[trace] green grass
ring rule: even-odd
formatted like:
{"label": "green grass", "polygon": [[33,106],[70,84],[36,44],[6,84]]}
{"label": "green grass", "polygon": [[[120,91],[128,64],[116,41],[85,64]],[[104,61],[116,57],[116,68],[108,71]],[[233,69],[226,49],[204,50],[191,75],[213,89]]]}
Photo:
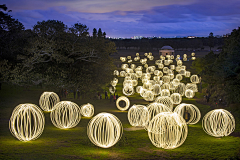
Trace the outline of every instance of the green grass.
{"label": "green grass", "polygon": [[[50,120],[50,116],[48,112],[44,112],[45,118],[45,127],[41,136],[36,140],[28,142],[22,142],[13,137],[9,130],[8,125],[11,113],[16,106],[21,103],[30,103],[37,104],[40,96],[44,90],[39,88],[32,88],[29,90],[19,87],[15,87],[3,84],[2,89],[0,92],[0,115],[0,159],[66,159],[227,159],[239,156],[240,146],[240,138],[231,136],[221,138],[217,138],[207,135],[203,130],[200,122],[195,125],[189,125],[188,130],[188,135],[186,141],[178,148],[170,150],[160,149],[152,145],[145,130],[129,131],[124,130],[122,138],[117,144],[110,148],[106,149],[100,148],[91,143],[87,135],[87,126],[90,118],[82,117],[81,121],[75,128],[63,130],[57,128],[53,126]],[[123,112],[118,110],[114,103],[104,99],[100,100],[85,99],[77,100],[70,97],[62,100],[69,100],[75,102],[80,106],[87,103],[93,104],[95,108],[95,115],[101,112],[108,112],[117,116],[121,121],[124,128],[131,127],[128,121],[126,111]],[[202,116],[211,110],[211,106],[199,104],[193,99],[187,99],[183,98],[183,103],[191,103],[197,105],[201,112]],[[129,97],[131,104],[147,104],[150,102],[145,102],[137,93],[133,96]],[[121,91],[121,86],[117,86],[117,90]],[[200,98],[200,94],[195,97]]]}

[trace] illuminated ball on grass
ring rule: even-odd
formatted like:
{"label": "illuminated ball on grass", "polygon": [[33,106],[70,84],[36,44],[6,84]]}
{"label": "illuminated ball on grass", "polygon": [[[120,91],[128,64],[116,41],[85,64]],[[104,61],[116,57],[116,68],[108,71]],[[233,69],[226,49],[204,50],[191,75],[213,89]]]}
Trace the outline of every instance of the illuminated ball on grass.
{"label": "illuminated ball on grass", "polygon": [[199,121],[201,117],[201,113],[199,109],[196,106],[192,104],[188,104],[182,103],[183,104],[179,104],[174,110],[174,112],[180,115],[185,119],[187,124],[195,124]]}
{"label": "illuminated ball on grass", "polygon": [[185,96],[190,99],[191,97],[192,99],[195,95],[195,92],[192,92],[194,91],[190,89],[186,89],[185,92]]}
{"label": "illuminated ball on grass", "polygon": [[55,104],[58,104],[56,103],[60,102],[59,96],[56,93],[52,92],[44,92],[40,97],[39,102],[40,108],[41,108],[45,111],[51,111]]}
{"label": "illuminated ball on grass", "polygon": [[80,109],[82,116],[87,117],[92,117],[94,114],[94,106],[92,104],[88,103],[86,104],[85,104],[81,106],[81,111]]}
{"label": "illuminated ball on grass", "polygon": [[87,135],[91,142],[97,146],[104,148],[108,148],[111,147],[117,143],[120,139],[122,135],[123,129],[121,121],[115,116],[113,114],[107,113],[99,113],[99,114],[92,118],[89,122],[87,128]]}
{"label": "illuminated ball on grass", "polygon": [[226,110],[222,109],[216,109],[209,112],[203,117],[202,124],[203,130],[208,134],[215,137],[220,137],[227,136],[233,132],[235,128],[235,120],[232,114]]}
{"label": "illuminated ball on grass", "polygon": [[167,96],[160,96],[156,98],[155,101],[155,102],[164,104],[165,105],[172,111],[173,109],[173,102],[171,98]]}
{"label": "illuminated ball on grass", "polygon": [[153,145],[159,148],[169,149],[173,149],[178,147],[182,145],[186,139],[188,132],[188,128],[185,120],[179,115],[175,113],[169,112],[164,112],[157,114],[150,122],[148,128],[148,135]]}
{"label": "illuminated ball on grass", "polygon": [[153,118],[158,114],[162,112],[171,112],[171,109],[164,105],[164,104],[153,102],[155,103],[151,103],[147,106],[148,112],[148,120],[145,126],[146,131],[148,127],[148,125]]}
{"label": "illuminated ball on grass", "polygon": [[[130,105],[130,102],[128,98],[124,96],[122,96],[118,98],[116,102],[116,105],[119,110],[124,111],[128,109]],[[125,106],[120,105],[123,101],[125,105]]]}
{"label": "illuminated ball on grass", "polygon": [[11,132],[13,135],[14,136],[21,141],[28,141],[37,139],[42,133],[44,129],[45,121],[44,115],[41,109],[37,106],[33,104],[21,104],[17,106],[16,106],[12,113],[9,123],[9,128]]}
{"label": "illuminated ball on grass", "polygon": [[135,127],[144,127],[148,120],[148,110],[146,106],[142,105],[134,105],[129,109],[128,114],[128,118],[130,125],[134,126]]}
{"label": "illuminated ball on grass", "polygon": [[50,115],[51,120],[54,126],[61,129],[73,128],[74,127],[80,122],[81,118],[81,110],[79,106],[75,103],[68,101],[61,101],[54,106],[52,111]]}
{"label": "illuminated ball on grass", "polygon": [[172,100],[173,104],[180,104],[182,100],[182,96],[178,93],[173,93],[173,95],[172,93],[170,97]]}

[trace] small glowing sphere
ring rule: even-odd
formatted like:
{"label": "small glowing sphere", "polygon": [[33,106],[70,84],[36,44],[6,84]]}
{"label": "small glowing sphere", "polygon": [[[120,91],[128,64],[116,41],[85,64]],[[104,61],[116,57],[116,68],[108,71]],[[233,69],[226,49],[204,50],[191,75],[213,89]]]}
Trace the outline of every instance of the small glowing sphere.
{"label": "small glowing sphere", "polygon": [[235,120],[232,114],[226,110],[222,109],[216,109],[209,112],[203,117],[202,122],[202,126],[204,131],[208,134],[215,137],[220,137],[227,136],[233,132],[235,128]]}
{"label": "small glowing sphere", "polygon": [[178,60],[177,63],[178,66],[182,66],[182,61],[180,60]]}
{"label": "small glowing sphere", "polygon": [[124,86],[122,92],[123,90],[123,94],[127,96],[133,95],[135,92],[134,91],[134,87],[132,86]]}
{"label": "small glowing sphere", "polygon": [[148,90],[142,94],[142,97],[145,99],[143,100],[149,101],[153,101],[155,97],[153,92]]}
{"label": "small glowing sphere", "polygon": [[173,108],[173,102],[171,98],[167,96],[160,96],[156,98],[155,101],[155,102],[164,104],[165,105],[169,108],[170,108],[172,112]]}
{"label": "small glowing sphere", "polygon": [[193,91],[194,92],[198,92],[198,88],[196,84],[192,83],[187,83],[185,86],[186,91],[188,89],[189,89]]}
{"label": "small glowing sphere", "polygon": [[172,93],[170,97],[172,100],[173,104],[180,104],[182,100],[182,96],[178,93],[173,93],[173,95]]}
{"label": "small glowing sphere", "polygon": [[177,74],[176,76],[176,80],[177,78],[180,82],[182,79],[182,75],[181,74]]}
{"label": "small glowing sphere", "polygon": [[82,115],[85,117],[92,117],[94,114],[94,106],[92,104],[88,103],[86,104],[85,104],[81,106],[81,110],[80,110]]}
{"label": "small glowing sphere", "polygon": [[191,82],[197,84],[195,83],[200,83],[200,81],[197,75],[192,75],[190,78],[190,80]]}
{"label": "small glowing sphere", "polygon": [[68,101],[61,101],[54,106],[52,111],[50,115],[51,120],[54,126],[61,129],[73,128],[74,127],[80,122],[81,118],[81,111],[80,107],[76,104],[72,102]]}
{"label": "small glowing sphere", "polygon": [[165,89],[170,89],[170,84],[169,83],[166,83],[162,84],[161,88],[162,90]]}
{"label": "small glowing sphere", "polygon": [[119,71],[118,70],[114,70],[113,76],[114,75],[119,76]]}
{"label": "small glowing sphere", "polygon": [[134,105],[129,109],[128,114],[128,118],[130,125],[134,126],[134,127],[138,126],[140,127],[144,127],[146,124],[148,120],[148,110],[146,106],[142,105]]}
{"label": "small glowing sphere", "polygon": [[164,66],[161,62],[158,66],[159,69],[163,69],[164,67]]}
{"label": "small glowing sphere", "polygon": [[168,67],[164,67],[163,69],[163,73],[168,73],[169,69]]}
{"label": "small glowing sphere", "polygon": [[154,86],[153,84],[153,90],[152,91],[154,95],[159,95],[161,92],[161,86],[159,84],[155,84]]}
{"label": "small glowing sphere", "polygon": [[191,72],[190,71],[186,71],[185,73],[185,77],[190,77],[191,76]]}
{"label": "small glowing sphere", "polygon": [[41,108],[45,111],[51,111],[55,104],[57,104],[60,100],[57,94],[53,92],[44,92],[40,97],[39,102],[40,108]]}
{"label": "small glowing sphere", "polygon": [[195,96],[195,92],[194,92],[190,89],[186,89],[185,92],[185,96],[188,98],[193,98]]}
{"label": "small glowing sphere", "polygon": [[111,147],[117,143],[121,138],[123,131],[122,123],[121,122],[115,115],[108,113],[99,113],[89,121],[87,128],[87,133],[88,137],[92,143],[99,147],[103,148],[107,148]]}
{"label": "small glowing sphere", "polygon": [[[128,109],[130,105],[130,102],[128,98],[124,96],[122,96],[118,98],[116,102],[116,105],[119,110],[124,111]],[[125,103],[125,107],[120,106],[119,103],[122,101],[126,102]]]}
{"label": "small glowing sphere", "polygon": [[165,89],[161,90],[161,96],[168,96],[169,98],[170,94],[170,91],[168,89]]}
{"label": "small glowing sphere", "polygon": [[126,73],[125,71],[120,71],[120,75],[121,77],[125,77]]}
{"label": "small glowing sphere", "polygon": [[115,93],[116,89],[114,86],[110,86],[109,88],[109,92],[113,94]]}
{"label": "small glowing sphere", "polygon": [[196,60],[196,57],[192,57],[192,60]]}
{"label": "small glowing sphere", "polygon": [[191,56],[195,56],[195,53],[193,52],[192,51]]}
{"label": "small glowing sphere", "polygon": [[180,115],[185,119],[187,124],[195,124],[200,120],[201,116],[200,110],[194,105],[193,104],[189,104],[181,103],[183,104],[179,104],[174,110],[174,112]]}
{"label": "small glowing sphere", "polygon": [[136,53],[136,56],[139,56],[139,53]]}
{"label": "small glowing sphere", "polygon": [[37,139],[42,133],[44,129],[45,121],[44,115],[41,109],[37,106],[33,104],[21,104],[17,106],[16,106],[12,113],[9,123],[9,128],[11,132],[13,135],[14,136],[21,141],[28,141]]}
{"label": "small glowing sphere", "polygon": [[182,145],[186,139],[188,132],[188,128],[186,123],[184,119],[179,115],[175,113],[169,112],[164,112],[157,114],[150,122],[148,128],[148,135],[153,145],[159,148],[169,149],[173,149],[178,147]]}
{"label": "small glowing sphere", "polygon": [[169,83],[171,81],[170,76],[166,76],[166,75],[162,77],[163,84],[164,83]]}

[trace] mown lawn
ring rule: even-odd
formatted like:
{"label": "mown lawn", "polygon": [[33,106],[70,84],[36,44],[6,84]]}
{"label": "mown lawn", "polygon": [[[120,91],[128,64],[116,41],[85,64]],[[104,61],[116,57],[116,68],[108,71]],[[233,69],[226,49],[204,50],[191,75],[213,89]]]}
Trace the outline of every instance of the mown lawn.
{"label": "mown lawn", "polygon": [[[0,159],[82,159],[222,159],[239,158],[240,154],[240,138],[231,136],[220,138],[211,137],[204,132],[200,122],[195,125],[189,125],[188,129],[189,129],[187,138],[183,145],[178,148],[172,150],[168,150],[157,148],[151,143],[145,130],[128,131],[124,130],[121,140],[114,146],[106,149],[100,148],[91,143],[87,135],[87,125],[90,119],[82,117],[81,121],[75,128],[63,130],[59,129],[52,125],[49,114],[48,112],[44,112],[45,118],[45,126],[43,134],[36,140],[28,142],[22,142],[13,137],[9,130],[8,125],[12,110],[19,104],[24,103],[29,103],[38,104],[38,100],[44,89],[36,88],[32,88],[29,90],[19,87],[15,87],[3,84],[0,94]],[[74,102],[81,106],[82,104],[89,103],[93,104],[95,108],[95,115],[101,112],[108,112],[117,116],[121,121],[124,128],[131,128],[127,118],[127,112],[118,111],[114,103],[104,99],[102,100],[83,99],[77,100],[70,97],[62,100],[69,100]],[[201,111],[203,117],[211,108],[210,106],[199,104],[194,99],[190,100],[184,99],[183,102],[188,103],[192,103],[198,106]],[[144,102],[136,93],[135,96],[129,97],[131,104],[147,104],[150,102]],[[117,90],[121,90],[121,86],[117,86]],[[236,128],[239,128],[239,124],[237,124]]]}

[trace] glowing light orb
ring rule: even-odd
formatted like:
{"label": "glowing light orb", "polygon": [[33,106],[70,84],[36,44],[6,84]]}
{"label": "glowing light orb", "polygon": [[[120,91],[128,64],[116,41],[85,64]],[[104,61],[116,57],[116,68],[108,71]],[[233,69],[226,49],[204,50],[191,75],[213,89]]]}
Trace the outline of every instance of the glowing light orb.
{"label": "glowing light orb", "polygon": [[170,108],[169,108],[163,104],[154,102],[155,103],[151,103],[147,106],[148,112],[148,120],[145,126],[146,131],[148,127],[148,125],[153,118],[158,114],[162,112],[171,112]]}
{"label": "glowing light orb", "polygon": [[[116,102],[116,105],[119,110],[123,111],[128,109],[130,105],[130,102],[128,98],[124,96],[122,96],[118,98]],[[125,107],[122,107],[118,104],[122,101],[126,102],[125,103]]]}
{"label": "glowing light orb", "polygon": [[87,128],[87,133],[88,137],[92,143],[99,147],[106,148],[112,147],[114,145],[120,140],[122,135],[123,129],[121,121],[114,115],[109,113],[99,113],[89,121]]}
{"label": "glowing light orb", "polygon": [[145,126],[148,120],[148,110],[146,106],[142,105],[134,105],[129,109],[128,114],[128,118],[130,125],[134,126],[137,127],[135,126],[143,127]]}
{"label": "glowing light orb", "polygon": [[173,93],[173,95],[172,93],[170,97],[172,100],[173,104],[180,104],[182,100],[182,96],[178,93]]}
{"label": "glowing light orb", "polygon": [[85,104],[81,106],[81,110],[80,110],[82,115],[85,117],[92,117],[94,114],[94,106],[92,104],[88,103],[86,104]]}
{"label": "glowing light orb", "polygon": [[203,130],[208,134],[215,137],[220,137],[227,136],[233,132],[235,128],[235,120],[231,113],[226,110],[222,109],[216,109],[209,112],[203,117],[202,124]]}
{"label": "glowing light orb", "polygon": [[12,113],[9,123],[9,128],[11,132],[13,135],[14,136],[21,141],[28,141],[37,139],[42,133],[44,129],[45,121],[44,115],[41,109],[37,106],[33,104],[21,104],[17,106],[16,106]]}
{"label": "glowing light orb", "polygon": [[134,91],[134,87],[132,86],[124,86],[122,92],[123,90],[123,94],[127,96],[133,95],[135,92]]}
{"label": "glowing light orb", "polygon": [[161,90],[161,96],[168,96],[169,98],[170,94],[170,91],[168,89],[165,89]]}
{"label": "glowing light orb", "polygon": [[154,93],[151,91],[148,90],[142,94],[143,99],[147,101],[153,101],[155,97]]}
{"label": "glowing light orb", "polygon": [[186,89],[185,92],[185,96],[188,98],[193,98],[195,96],[195,92],[194,92],[190,89]]}
{"label": "glowing light orb", "polygon": [[110,86],[109,88],[109,92],[113,94],[115,93],[116,89],[114,86]]}
{"label": "glowing light orb", "polygon": [[193,75],[190,77],[190,81],[193,83],[199,83],[200,81],[197,75]]}
{"label": "glowing light orb", "polygon": [[180,115],[185,119],[187,124],[195,124],[200,120],[201,116],[200,110],[194,105],[193,104],[189,104],[181,103],[183,104],[179,104],[174,110],[174,112]]}
{"label": "glowing light orb", "polygon": [[57,104],[60,100],[57,94],[53,92],[44,92],[40,97],[39,102],[40,108],[41,108],[45,111],[51,111],[55,104]]}
{"label": "glowing light orb", "polygon": [[150,122],[148,128],[148,135],[153,145],[159,148],[169,149],[173,149],[178,147],[182,145],[186,139],[188,132],[188,128],[186,123],[184,119],[179,115],[175,113],[169,112],[164,112],[157,114]]}
{"label": "glowing light orb", "polygon": [[165,105],[169,108],[170,108],[172,112],[173,108],[173,102],[171,98],[167,96],[160,96],[156,98],[155,101],[155,102],[164,104]]}
{"label": "glowing light orb", "polygon": [[52,111],[50,115],[51,120],[54,126],[61,129],[73,128],[74,127],[80,122],[81,118],[81,111],[80,107],[76,104],[72,102],[68,101],[61,101],[54,106]]}

